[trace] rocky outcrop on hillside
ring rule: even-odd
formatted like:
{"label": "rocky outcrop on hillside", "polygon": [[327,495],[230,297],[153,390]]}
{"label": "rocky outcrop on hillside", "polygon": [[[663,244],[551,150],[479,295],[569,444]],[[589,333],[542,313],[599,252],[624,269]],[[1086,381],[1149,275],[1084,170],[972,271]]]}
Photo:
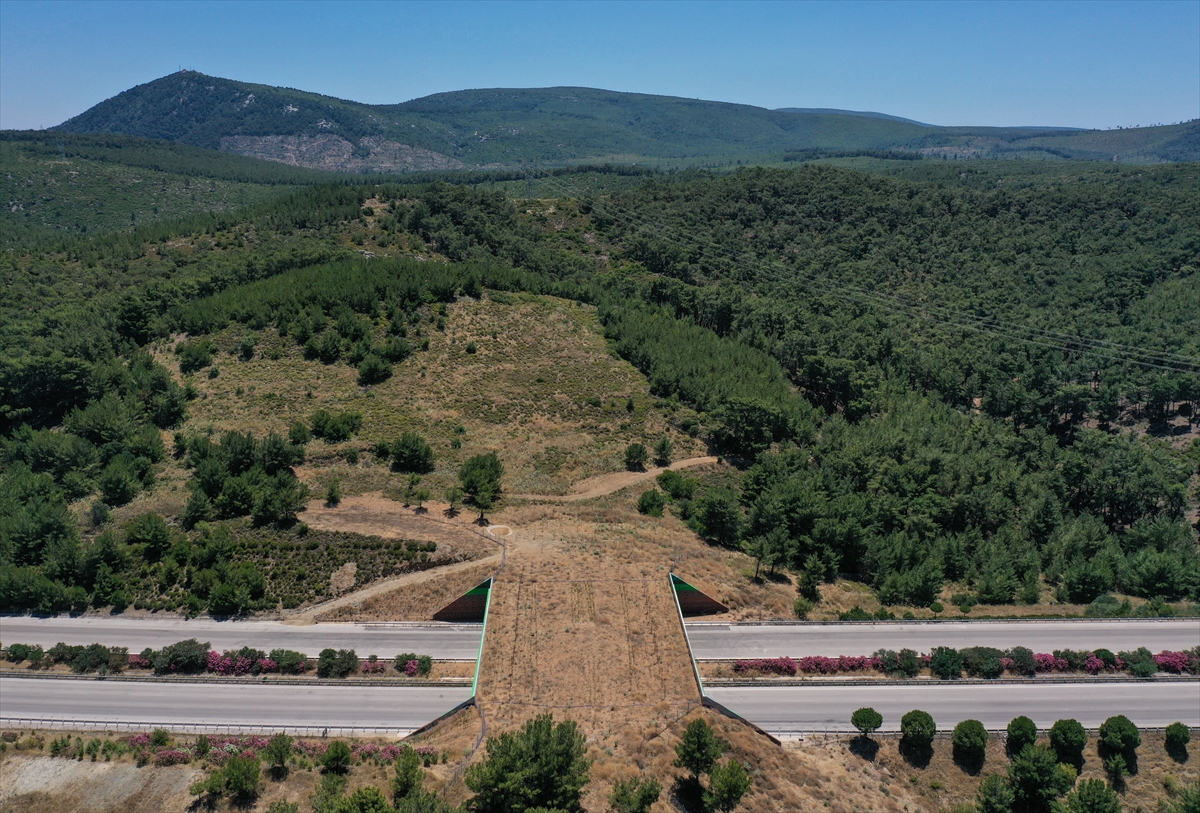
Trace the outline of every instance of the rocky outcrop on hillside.
{"label": "rocky outcrop on hillside", "polygon": [[414,171],[461,169],[467,166],[454,158],[432,151],[403,144],[377,136],[363,137],[355,143],[331,133],[314,136],[227,136],[220,139],[221,151],[303,167],[330,171],[395,173]]}

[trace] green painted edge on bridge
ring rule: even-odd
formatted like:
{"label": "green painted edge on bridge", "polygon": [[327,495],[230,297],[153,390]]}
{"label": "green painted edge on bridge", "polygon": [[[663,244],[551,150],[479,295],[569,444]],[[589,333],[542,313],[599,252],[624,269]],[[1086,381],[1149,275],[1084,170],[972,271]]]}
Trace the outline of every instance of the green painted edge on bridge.
{"label": "green painted edge on bridge", "polygon": [[472,684],[472,699],[477,695],[477,687],[480,671],[483,651],[490,608],[491,590],[493,583],[493,578],[489,577],[485,582],[469,591],[467,595],[478,595],[480,591],[486,591],[487,595],[485,606],[483,625],[476,662],[476,667]]}
{"label": "green painted edge on bridge", "polygon": [[672,572],[671,576],[672,584],[676,592],[699,592],[697,588],[684,581],[674,574]]}
{"label": "green painted edge on bridge", "polygon": [[699,693],[703,702],[707,696],[705,688],[699,672],[698,665],[692,651],[690,640],[678,595],[681,585],[693,591],[697,590],[673,574],[669,573],[671,583],[673,590],[673,597],[676,604],[678,617],[685,640],[689,658],[693,667],[693,671]]}

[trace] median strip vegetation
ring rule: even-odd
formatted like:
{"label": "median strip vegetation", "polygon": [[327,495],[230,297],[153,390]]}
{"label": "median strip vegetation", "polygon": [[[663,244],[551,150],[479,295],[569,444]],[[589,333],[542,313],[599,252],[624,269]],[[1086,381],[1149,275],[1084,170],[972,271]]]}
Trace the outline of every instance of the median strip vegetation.
{"label": "median strip vegetation", "polygon": [[1103,648],[1092,651],[1056,650],[1052,653],[1035,653],[1024,646],[1003,650],[990,647],[972,647],[960,649],[936,647],[924,655],[908,648],[897,651],[882,649],[870,656],[815,656],[745,659],[701,662],[702,675],[709,678],[727,677],[729,673],[750,678],[775,677],[850,675],[860,677],[913,678],[924,676],[949,680],[963,677],[996,679],[1006,675],[1015,678],[1057,674],[1116,675],[1121,673],[1140,678],[1152,677],[1157,673],[1200,675],[1200,650],[1199,646],[1185,651],[1165,650],[1153,655],[1147,648],[1115,653]]}
{"label": "median strip vegetation", "polygon": [[[135,674],[150,671],[157,676],[207,675],[229,677],[280,675],[285,676],[302,676],[312,672],[319,678],[345,678],[353,675],[428,679],[434,674],[435,662],[428,654],[402,653],[391,659],[382,659],[373,654],[362,660],[354,649],[323,649],[314,660],[300,652],[282,648],[265,651],[250,647],[221,651],[211,650],[208,643],[189,639],[156,650],[148,648],[138,653],[129,653],[126,647],[109,647],[101,644],[83,645],[57,644],[46,651],[42,646],[12,643],[3,651],[4,659],[15,667],[25,663],[27,670],[38,672],[62,671],[58,667],[65,667],[77,674],[113,675],[128,671]],[[436,665],[439,674],[464,670],[466,666],[457,663]]]}

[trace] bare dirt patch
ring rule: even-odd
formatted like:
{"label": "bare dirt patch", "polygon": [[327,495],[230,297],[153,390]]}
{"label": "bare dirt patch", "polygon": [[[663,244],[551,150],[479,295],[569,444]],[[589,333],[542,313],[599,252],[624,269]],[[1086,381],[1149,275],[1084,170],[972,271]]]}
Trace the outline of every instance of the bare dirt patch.
{"label": "bare dirt patch", "polygon": [[669,466],[651,468],[644,471],[623,471],[587,478],[572,485],[569,493],[565,495],[513,495],[513,499],[559,502],[575,502],[603,496],[654,478],[659,474],[668,469],[676,470],[715,464],[719,462],[719,458],[712,456],[705,456],[678,461]]}
{"label": "bare dirt patch", "polygon": [[334,595],[339,595],[354,587],[357,568],[356,562],[348,562],[330,575],[330,588]]}
{"label": "bare dirt patch", "polygon": [[0,762],[0,811],[19,813],[61,813],[68,810],[78,813],[108,813],[113,810],[128,813],[158,813],[169,810],[185,810],[192,800],[187,787],[202,776],[202,772],[190,766],[177,766],[144,770],[125,762],[93,762],[39,757],[11,756]]}

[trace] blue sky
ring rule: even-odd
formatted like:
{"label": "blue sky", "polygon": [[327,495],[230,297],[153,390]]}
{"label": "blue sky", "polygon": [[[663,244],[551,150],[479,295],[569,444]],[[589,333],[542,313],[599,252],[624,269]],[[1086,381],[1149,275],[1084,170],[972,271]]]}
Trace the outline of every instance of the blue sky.
{"label": "blue sky", "polygon": [[0,128],[34,128],[54,125],[121,91],[185,67],[225,78],[298,88],[370,103],[394,103],[442,91],[484,87],[585,86],[770,106],[828,107],[879,111],[937,124],[1109,127],[1166,123],[1200,117],[1200,0],[1120,2],[995,2],[605,3],[245,2],[35,2],[0,0]]}

